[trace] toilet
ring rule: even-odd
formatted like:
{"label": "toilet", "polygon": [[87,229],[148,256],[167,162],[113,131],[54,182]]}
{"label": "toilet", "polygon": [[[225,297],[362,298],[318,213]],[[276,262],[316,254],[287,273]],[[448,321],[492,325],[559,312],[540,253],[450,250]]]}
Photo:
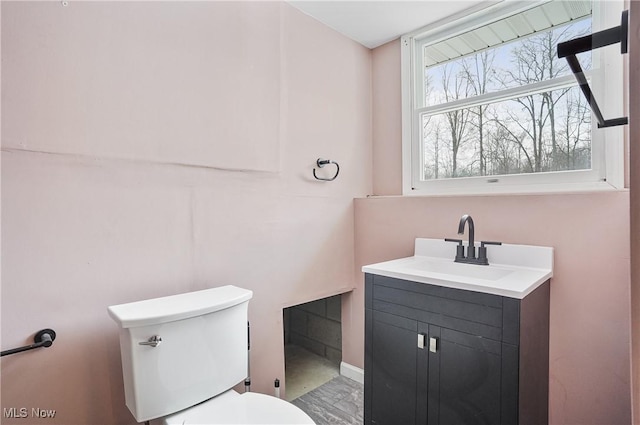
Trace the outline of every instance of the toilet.
{"label": "toilet", "polygon": [[247,377],[248,365],[248,304],[253,295],[252,291],[229,285],[210,289],[108,307],[108,313],[120,327],[120,343],[126,405],[138,422],[159,418],[166,424],[314,424],[311,418],[297,407],[279,398],[252,392],[238,393],[232,388]]}

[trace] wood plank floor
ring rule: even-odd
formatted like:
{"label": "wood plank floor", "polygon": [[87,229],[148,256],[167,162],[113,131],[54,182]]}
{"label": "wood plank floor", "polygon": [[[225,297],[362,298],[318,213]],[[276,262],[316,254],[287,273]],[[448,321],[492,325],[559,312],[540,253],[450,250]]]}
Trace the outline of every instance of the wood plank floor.
{"label": "wood plank floor", "polygon": [[364,408],[363,397],[364,394],[363,385],[346,377],[338,376],[319,387],[293,400],[292,403],[300,408],[304,411],[319,425],[363,425],[363,412]]}

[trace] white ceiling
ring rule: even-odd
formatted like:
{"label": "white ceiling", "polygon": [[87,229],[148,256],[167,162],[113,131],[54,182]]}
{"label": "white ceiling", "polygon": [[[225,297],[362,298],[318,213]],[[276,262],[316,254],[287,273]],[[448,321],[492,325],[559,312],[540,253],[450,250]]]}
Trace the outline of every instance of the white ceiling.
{"label": "white ceiling", "polygon": [[327,0],[321,1],[289,0],[289,4],[333,29],[369,48],[374,48],[414,30],[470,8],[485,0],[449,0],[395,1],[391,0],[383,1],[343,1]]}

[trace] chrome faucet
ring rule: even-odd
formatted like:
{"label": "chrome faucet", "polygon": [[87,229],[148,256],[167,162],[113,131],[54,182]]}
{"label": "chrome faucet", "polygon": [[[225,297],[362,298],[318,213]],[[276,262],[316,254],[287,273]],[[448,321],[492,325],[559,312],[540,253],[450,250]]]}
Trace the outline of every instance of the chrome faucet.
{"label": "chrome faucet", "polygon": [[474,224],[473,220],[471,216],[466,214],[461,217],[459,224],[458,231],[459,236],[464,234],[465,223],[468,223],[469,231],[467,254],[465,259],[470,260],[475,260],[474,231]]}
{"label": "chrome faucet", "polygon": [[479,249],[478,250],[478,256],[476,259],[474,240],[475,232],[473,219],[470,215],[466,214],[461,217],[459,224],[458,231],[459,236],[464,234],[465,225],[468,223],[468,245],[466,255],[464,250],[463,241],[460,239],[453,239],[445,238],[445,241],[458,243],[456,251],[455,262],[467,263],[481,265],[488,265],[487,250],[486,245],[501,245],[501,242],[482,241]]}

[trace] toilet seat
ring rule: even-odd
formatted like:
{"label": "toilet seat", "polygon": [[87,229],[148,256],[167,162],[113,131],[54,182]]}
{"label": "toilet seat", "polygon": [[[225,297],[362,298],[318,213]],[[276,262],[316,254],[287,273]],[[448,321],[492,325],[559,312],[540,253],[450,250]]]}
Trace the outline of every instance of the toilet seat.
{"label": "toilet seat", "polygon": [[240,394],[232,390],[230,390],[202,403],[169,416],[165,417],[163,423],[167,425],[216,424],[314,424],[311,418],[300,409],[292,404],[278,398],[258,393],[251,392]]}

